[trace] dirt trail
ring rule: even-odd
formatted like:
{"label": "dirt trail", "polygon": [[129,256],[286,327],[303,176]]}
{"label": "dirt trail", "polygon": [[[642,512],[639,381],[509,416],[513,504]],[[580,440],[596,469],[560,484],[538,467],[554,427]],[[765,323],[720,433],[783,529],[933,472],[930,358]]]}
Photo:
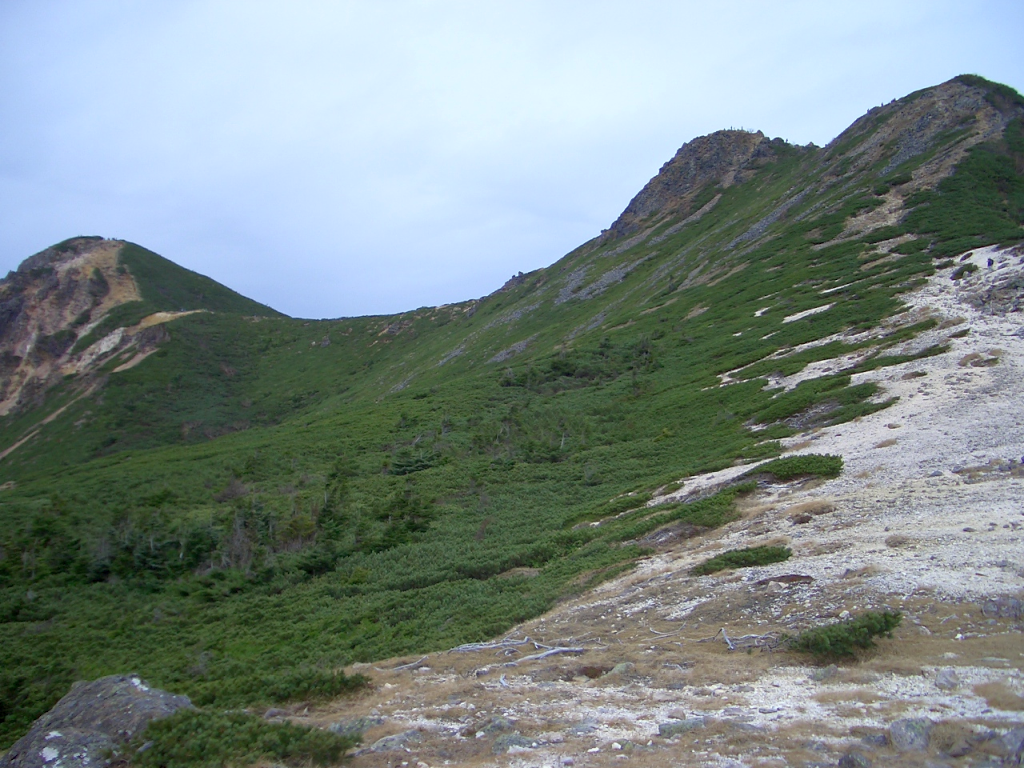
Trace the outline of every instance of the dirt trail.
{"label": "dirt trail", "polygon": [[[927,312],[940,321],[936,328],[892,351],[903,355],[942,342],[951,348],[942,354],[855,376],[855,382],[876,380],[897,404],[855,422],[814,430],[786,441],[792,453],[838,453],[846,462],[839,479],[767,486],[744,502],[742,518],[703,538],[674,542],[640,563],[635,570],[514,629],[504,643],[354,667],[373,676],[374,687],[356,700],[291,710],[292,720],[323,726],[363,727],[365,745],[352,759],[352,766],[510,765],[515,766],[697,765],[724,766],[846,765],[1009,765],[1024,733],[1024,545],[1024,317],[1006,308],[1023,293],[1024,256],[991,248],[967,257],[979,270],[953,282],[948,268],[906,298],[911,318]],[[823,668],[788,650],[763,651],[780,637],[868,610],[900,610],[905,618],[893,637],[858,661]],[[694,578],[688,570],[717,551],[770,543],[786,543],[794,554],[783,563]],[[676,497],[712,487],[748,470],[750,466],[688,479]],[[829,364],[814,364],[796,377],[819,375]],[[575,649],[528,660],[559,648]]]}

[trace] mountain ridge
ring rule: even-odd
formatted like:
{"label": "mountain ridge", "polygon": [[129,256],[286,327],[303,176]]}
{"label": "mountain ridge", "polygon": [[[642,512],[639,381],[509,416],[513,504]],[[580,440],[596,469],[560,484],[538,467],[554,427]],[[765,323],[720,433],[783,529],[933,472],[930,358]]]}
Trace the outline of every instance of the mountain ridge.
{"label": "mountain ridge", "polygon": [[[907,306],[912,292],[939,278],[956,287],[990,266],[963,254],[1024,240],[1024,104],[1005,88],[967,77],[943,84],[869,112],[827,146],[799,148],[749,132],[714,134],[685,144],[619,216],[620,223],[548,267],[516,276],[484,299],[390,315],[315,321],[288,318],[229,296],[218,307],[129,284],[130,263],[119,276],[115,241],[86,240],[72,248],[103,250],[107,294],[83,267],[50,325],[33,326],[8,304],[0,336],[20,328],[22,346],[3,348],[13,358],[49,354],[44,387],[19,393],[21,406],[0,417],[0,646],[2,737],[9,743],[75,679],[136,670],[154,684],[220,708],[314,699],[347,690],[339,671],[354,663],[484,641],[642,563],[663,542],[713,547],[718,531],[747,514],[756,478],[699,498],[673,494],[680,482],[783,455],[798,437],[883,412],[897,401],[883,372],[944,355],[961,338],[954,319]],[[44,344],[88,308],[87,331]],[[74,373],[53,366],[95,349],[105,349]],[[696,160],[701,147],[717,147],[703,167]],[[977,359],[1001,373],[996,353],[987,354]],[[25,274],[57,263],[29,262]]]}

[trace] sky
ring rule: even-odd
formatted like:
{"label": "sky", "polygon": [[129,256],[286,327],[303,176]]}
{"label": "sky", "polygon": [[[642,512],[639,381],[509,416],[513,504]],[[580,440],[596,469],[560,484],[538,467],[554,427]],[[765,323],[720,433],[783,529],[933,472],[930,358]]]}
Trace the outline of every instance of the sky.
{"label": "sky", "polygon": [[746,128],[795,143],[824,145],[870,108],[963,73],[975,73],[1024,91],[1024,4],[1018,0],[803,2],[605,0],[368,0],[362,1],[264,0],[1,0],[0,10],[0,275],[51,244],[79,234],[128,239],[294,317],[320,318],[390,313],[481,297],[499,288],[511,275],[549,265],[608,226],[682,143],[720,128]]}

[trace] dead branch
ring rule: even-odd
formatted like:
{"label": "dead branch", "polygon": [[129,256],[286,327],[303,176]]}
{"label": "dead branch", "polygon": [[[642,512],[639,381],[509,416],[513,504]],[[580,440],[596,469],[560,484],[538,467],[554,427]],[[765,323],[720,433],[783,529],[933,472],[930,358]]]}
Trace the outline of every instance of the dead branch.
{"label": "dead branch", "polygon": [[678,634],[682,631],[683,627],[669,632],[661,632],[654,629],[648,626],[648,630],[659,637],[665,637],[672,636]]}
{"label": "dead branch", "polygon": [[729,638],[725,628],[721,628],[714,636],[702,639],[697,642],[711,642],[717,639],[720,634],[730,651],[743,650],[757,648],[771,652],[780,646],[782,641],[780,637],[771,633],[763,635],[746,635],[739,637]]}
{"label": "dead branch", "polygon": [[415,667],[419,665],[428,658],[428,656],[424,656],[416,661],[394,667],[389,670],[386,670],[374,667],[378,672],[395,671],[399,671]]}
{"label": "dead branch", "polygon": [[533,642],[528,636],[522,640],[514,640],[507,638],[497,642],[485,643],[469,643],[453,648],[448,652],[474,652],[490,650],[503,650],[526,644]]}
{"label": "dead branch", "polygon": [[570,653],[577,654],[586,652],[587,649],[580,647],[555,647],[538,654],[531,655],[508,663],[504,666],[515,666],[522,662],[541,659],[558,654]]}

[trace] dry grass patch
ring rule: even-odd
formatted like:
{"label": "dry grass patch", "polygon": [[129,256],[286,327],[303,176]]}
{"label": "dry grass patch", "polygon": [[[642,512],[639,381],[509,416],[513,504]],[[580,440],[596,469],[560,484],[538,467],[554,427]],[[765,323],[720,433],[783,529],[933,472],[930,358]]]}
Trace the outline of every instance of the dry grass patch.
{"label": "dry grass patch", "polygon": [[842,578],[847,579],[869,578],[883,572],[877,565],[868,565],[855,569],[848,569],[842,574]]}
{"label": "dry grass patch", "polygon": [[1024,711],[1024,698],[1018,694],[1004,682],[992,682],[976,685],[973,690],[976,694],[984,698],[989,707],[1005,711]]}
{"label": "dry grass patch", "polygon": [[785,514],[792,516],[804,514],[817,516],[831,513],[835,511],[835,507],[830,501],[823,499],[815,499],[793,505],[789,507],[785,510]]}
{"label": "dry grass patch", "polygon": [[877,702],[882,700],[882,697],[876,692],[866,688],[854,688],[852,689],[844,689],[825,691],[814,695],[813,699],[818,702],[824,704],[833,704],[847,702],[857,702],[863,704],[868,704]]}

